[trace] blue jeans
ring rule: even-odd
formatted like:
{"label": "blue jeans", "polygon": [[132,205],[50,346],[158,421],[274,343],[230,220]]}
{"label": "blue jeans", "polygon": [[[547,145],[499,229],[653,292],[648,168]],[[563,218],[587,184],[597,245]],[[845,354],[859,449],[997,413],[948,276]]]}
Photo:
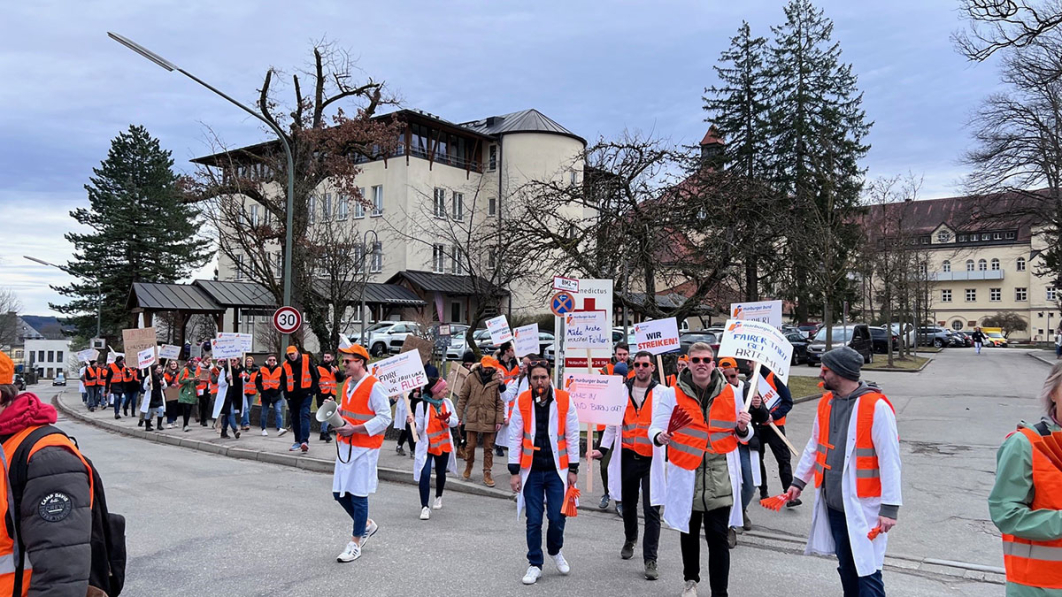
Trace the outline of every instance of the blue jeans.
{"label": "blue jeans", "polygon": [[542,529],[544,505],[549,524],[546,535],[547,551],[551,556],[559,553],[563,545],[563,535],[566,518],[561,514],[564,498],[564,484],[555,470],[543,471],[531,470],[528,475],[523,491],[527,520],[526,524],[527,556],[529,565],[542,567],[544,559],[542,549]]}
{"label": "blue jeans", "polygon": [[368,516],[368,496],[357,496],[347,493],[341,496],[339,492],[333,492],[333,497],[343,508],[351,518],[353,520],[352,537],[361,537],[365,535]]}
{"label": "blue jeans", "polygon": [[313,397],[307,396],[299,398],[289,398],[288,402],[292,428],[295,435],[295,443],[304,443],[308,442],[310,430],[310,404]]}
{"label": "blue jeans", "polygon": [[[128,391],[124,393],[124,397],[122,401],[122,408],[125,409],[131,405],[133,410],[137,410],[138,406],[136,402],[139,392],[128,392]],[[118,401],[116,398],[116,404]],[[117,415],[117,409],[116,412]]]}
{"label": "blue jeans", "polygon": [[753,475],[750,450],[747,445],[739,444],[738,448],[739,452],[741,465],[742,483],[740,493],[742,508],[746,510],[756,492],[757,488],[753,481]]}
{"label": "blue jeans", "polygon": [[237,423],[236,414],[230,411],[228,414],[221,414],[220,416],[222,423],[222,433],[225,433],[230,426],[234,432],[238,431]]}
{"label": "blue jeans", "polygon": [[831,532],[835,542],[839,565],[837,570],[841,578],[844,597],[884,597],[885,593],[881,569],[868,576],[858,576],[849,541],[845,512],[827,508]]}
{"label": "blue jeans", "polygon": [[86,388],[88,397],[88,403],[89,408],[95,409],[99,404],[99,394],[100,396],[99,388],[94,386]]}
{"label": "blue jeans", "polygon": [[419,480],[419,491],[422,507],[428,507],[429,504],[431,471],[434,463],[434,467],[436,472],[436,497],[441,497],[445,486],[446,476],[446,471],[450,456],[450,452],[444,452],[438,455],[426,454],[425,462]]}
{"label": "blue jeans", "polygon": [[113,410],[115,415],[118,416],[121,409],[124,393],[120,392],[111,391],[114,398]]}
{"label": "blue jeans", "polygon": [[254,395],[244,395],[245,406],[243,409],[241,420],[241,426],[245,427],[249,427],[250,423],[250,408],[254,401]]}
{"label": "blue jeans", "polygon": [[88,388],[86,388],[86,390],[81,392],[83,403],[83,404],[87,405],[88,403],[88,394],[89,396]]}
{"label": "blue jeans", "polygon": [[279,432],[283,427],[283,420],[282,407],[283,403],[278,397],[272,405],[267,405],[266,401],[263,399],[260,414],[260,423],[262,430],[266,430],[268,425],[267,426],[268,415],[270,411],[274,412],[275,427]]}

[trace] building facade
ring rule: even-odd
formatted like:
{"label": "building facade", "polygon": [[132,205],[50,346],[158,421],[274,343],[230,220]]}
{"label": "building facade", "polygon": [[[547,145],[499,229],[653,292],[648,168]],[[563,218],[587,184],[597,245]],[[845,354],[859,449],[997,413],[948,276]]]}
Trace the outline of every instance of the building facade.
{"label": "building facade", "polygon": [[62,372],[64,376],[69,377],[67,372],[70,354],[70,339],[63,339],[32,338],[25,341],[25,367],[36,371],[38,379],[52,379]]}

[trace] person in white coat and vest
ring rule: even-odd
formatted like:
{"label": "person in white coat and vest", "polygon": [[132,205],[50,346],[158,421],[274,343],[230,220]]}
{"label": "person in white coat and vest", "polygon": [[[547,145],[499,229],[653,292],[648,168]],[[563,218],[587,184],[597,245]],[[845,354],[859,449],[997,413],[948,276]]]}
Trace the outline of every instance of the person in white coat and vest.
{"label": "person in white coat and vest", "polygon": [[447,397],[448,385],[445,379],[429,378],[428,383],[421,391],[421,399],[414,408],[415,415],[408,415],[407,422],[412,423],[417,431],[418,439],[416,443],[413,477],[418,484],[422,508],[420,515],[421,521],[430,519],[429,500],[431,471],[433,466],[436,473],[436,486],[435,499],[431,509],[438,510],[442,508],[442,499],[447,473],[457,474],[455,451],[450,429],[457,427],[458,421],[452,401]]}
{"label": "person in white coat and vest", "polygon": [[333,497],[344,509],[353,521],[351,541],[337,558],[337,562],[350,562],[359,558],[366,542],[379,528],[377,523],[368,518],[368,496],[376,491],[378,483],[377,467],[385,430],[391,422],[391,411],[388,399],[379,381],[367,372],[368,352],[358,344],[339,348],[341,362],[346,378],[340,387],[338,413],[346,421],[343,426],[335,429],[337,436],[336,446],[337,458],[335,462],[333,482]]}
{"label": "person in white coat and vest", "polygon": [[888,532],[895,526],[901,501],[901,467],[897,426],[893,406],[881,392],[859,380],[864,357],[850,347],[842,347],[823,354],[820,376],[827,391],[820,400],[811,436],[798,465],[793,483],[785,495],[789,501],[797,498],[808,483],[814,479],[816,491],[811,530],[805,554],[838,555],[838,569],[845,597],[875,597],[885,595],[882,574]]}
{"label": "person in white coat and vest", "polygon": [[621,426],[606,426],[599,448],[591,453],[592,458],[600,458],[610,450],[620,449],[620,455],[610,459],[608,475],[610,487],[606,489],[611,496],[618,496],[625,507],[622,513],[625,539],[619,555],[625,560],[632,558],[638,537],[638,499],[641,491],[645,528],[642,547],[645,579],[658,580],[657,559],[661,515],[659,507],[663,505],[666,490],[664,448],[653,444],[648,435],[654,403],[659,399],[667,399],[673,395],[672,390],[656,381],[653,354],[640,350],[633,359],[635,377],[626,381],[628,400]]}
{"label": "person in white coat and vest", "polygon": [[[668,445],[667,490],[663,521],[681,532],[680,544],[683,563],[684,588],[683,597],[695,597],[700,579],[700,530],[702,526],[709,553],[708,564],[709,584],[713,597],[727,597],[730,560],[728,541],[729,527],[742,525],[742,510],[740,501],[741,467],[738,444],[748,442],[753,436],[750,415],[742,409],[742,402],[714,364],[714,352],[709,344],[698,342],[689,348],[689,367],[679,374],[673,395],[662,395],[655,401],[649,435],[656,445]],[[669,423],[676,409],[684,410],[692,422],[668,434]]]}
{"label": "person in white coat and vest", "polygon": [[515,376],[506,382],[506,389],[501,395],[504,411],[504,421],[498,433],[495,444],[498,456],[504,456],[502,448],[508,445],[509,425],[515,405],[517,396],[529,389],[528,365],[531,361],[531,356],[524,356],[521,360]]}
{"label": "person in white coat and vest", "polygon": [[542,574],[543,557],[542,546],[542,522],[544,509],[549,523],[547,531],[547,551],[562,575],[569,574],[570,568],[561,551],[566,517],[561,512],[569,485],[576,485],[578,475],[580,440],[578,415],[567,392],[552,387],[549,367],[547,361],[534,361],[529,367],[530,389],[518,396],[510,423],[508,465],[511,489],[517,493],[517,519],[526,505],[527,512],[526,529],[528,568],[522,580],[525,585],[534,584]]}

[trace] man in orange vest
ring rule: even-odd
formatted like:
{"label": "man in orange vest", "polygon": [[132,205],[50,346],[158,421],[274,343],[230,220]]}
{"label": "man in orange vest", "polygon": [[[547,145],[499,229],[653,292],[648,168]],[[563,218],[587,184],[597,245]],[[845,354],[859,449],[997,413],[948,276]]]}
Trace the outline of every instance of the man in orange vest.
{"label": "man in orange vest", "polygon": [[106,387],[106,393],[112,397],[114,409],[114,418],[117,420],[122,418],[119,412],[125,404],[125,416],[128,416],[128,408],[123,399],[125,395],[126,386],[125,381],[125,361],[124,356],[119,355],[108,366],[105,373]]}
{"label": "man in orange vest", "polygon": [[274,355],[268,355],[265,365],[260,368],[257,373],[257,382],[260,390],[261,406],[260,414],[261,436],[268,436],[268,420],[270,411],[274,412],[274,424],[278,433],[278,437],[284,435],[287,430],[283,423],[283,403],[281,395],[281,376],[283,371]]}
{"label": "man in orange vest", "polygon": [[368,496],[376,491],[378,483],[377,464],[386,429],[391,422],[390,404],[381,383],[367,371],[369,355],[365,348],[355,344],[339,350],[346,379],[340,389],[338,412],[346,423],[337,429],[337,458],[335,462],[333,482],[333,495],[353,521],[352,537],[344,550],[336,559],[340,562],[350,562],[359,558],[367,540],[376,533],[379,527],[376,522],[368,518]]}
{"label": "man in orange vest", "polygon": [[576,484],[578,478],[580,438],[578,416],[567,392],[552,387],[548,364],[543,360],[530,364],[530,389],[519,396],[510,422],[508,464],[511,488],[517,495],[517,516],[526,505],[527,512],[526,533],[529,566],[522,580],[525,585],[534,584],[541,575],[544,559],[542,549],[542,525],[544,509],[549,523],[547,534],[547,551],[562,575],[570,574],[570,567],[562,553],[565,517],[561,512],[568,487]]}
{"label": "man in orange vest", "polygon": [[[322,364],[317,367],[319,382],[318,381],[317,403],[318,409],[322,406],[325,400],[330,399],[334,400],[336,395],[338,366],[337,368],[334,361],[334,356],[327,352],[322,354]],[[327,422],[322,422],[320,432],[319,439],[327,443],[331,441],[331,436],[328,431],[328,426]]]}
{"label": "man in orange vest", "polygon": [[901,497],[899,442],[894,410],[887,398],[876,389],[859,380],[864,357],[850,347],[844,346],[823,354],[820,376],[827,391],[819,401],[818,412],[810,438],[797,467],[794,480],[786,495],[789,501],[797,499],[808,483],[815,480],[816,496],[806,554],[838,555],[838,570],[845,595],[885,595],[882,574],[888,532],[895,526]]}
{"label": "man in orange vest", "polygon": [[292,427],[295,437],[295,441],[289,451],[296,451],[300,450],[304,453],[309,450],[308,440],[310,429],[310,408],[313,397],[319,386],[319,376],[317,368],[310,361],[309,355],[301,354],[295,346],[289,346],[286,352],[286,358],[282,368],[282,388],[285,392],[288,404]]}
{"label": "man in orange vest", "polygon": [[[9,474],[0,474],[0,507],[6,514],[9,524],[0,528],[0,595],[54,595],[62,597],[80,597],[89,594],[92,526],[90,470],[69,438],[60,433],[29,439],[35,442],[29,452],[27,479],[21,491],[21,509],[8,500],[13,496]],[[56,423],[57,411],[31,393],[20,393],[14,383],[14,364],[7,355],[0,353],[0,439],[6,468],[13,465],[18,449],[36,429]],[[24,564],[19,566],[19,542],[24,549]],[[5,529],[17,529],[17,534]]]}
{"label": "man in orange vest", "polygon": [[241,426],[242,430],[246,431],[250,429],[250,412],[259,390],[258,372],[259,368],[257,367],[253,356],[246,356],[244,363],[243,377],[244,399],[241,421]]}

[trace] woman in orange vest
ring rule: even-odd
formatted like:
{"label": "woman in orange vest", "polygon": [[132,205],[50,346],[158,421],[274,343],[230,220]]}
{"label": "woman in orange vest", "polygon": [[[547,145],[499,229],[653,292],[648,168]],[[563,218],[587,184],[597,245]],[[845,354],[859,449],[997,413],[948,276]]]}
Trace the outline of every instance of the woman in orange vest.
{"label": "woman in orange vest", "polygon": [[[178,382],[181,372],[181,367],[176,359],[171,359],[168,362],[163,376],[166,388],[178,388]],[[176,400],[167,399],[165,402],[165,412],[168,429],[172,429],[181,413],[180,403]]]}
{"label": "woman in orange vest", "polygon": [[246,356],[244,363],[243,378],[243,390],[244,398],[242,406],[241,429],[247,432],[250,428],[250,411],[255,401],[255,397],[258,392],[258,368],[255,363],[253,356]]}
{"label": "woman in orange vest", "polygon": [[1039,422],[1032,424],[1021,422],[1016,431],[1008,435],[998,452],[996,480],[988,499],[990,516],[1001,533],[1007,584],[1006,593],[1007,597],[1062,597],[1062,455],[1058,440],[1062,435],[1062,363],[1056,363],[1047,377],[1040,395],[1041,405],[1045,413]]}
{"label": "woman in orange vest", "polygon": [[431,509],[438,510],[442,508],[442,497],[447,472],[457,474],[457,467],[453,442],[450,429],[457,427],[458,421],[453,403],[447,396],[448,389],[446,379],[430,378],[421,392],[421,401],[414,407],[415,415],[407,415],[407,422],[415,426],[419,438],[416,443],[413,473],[414,480],[418,482],[422,508],[420,515],[420,520],[428,520],[430,516],[429,503],[430,481],[432,466],[436,473],[436,484],[435,499]]}

